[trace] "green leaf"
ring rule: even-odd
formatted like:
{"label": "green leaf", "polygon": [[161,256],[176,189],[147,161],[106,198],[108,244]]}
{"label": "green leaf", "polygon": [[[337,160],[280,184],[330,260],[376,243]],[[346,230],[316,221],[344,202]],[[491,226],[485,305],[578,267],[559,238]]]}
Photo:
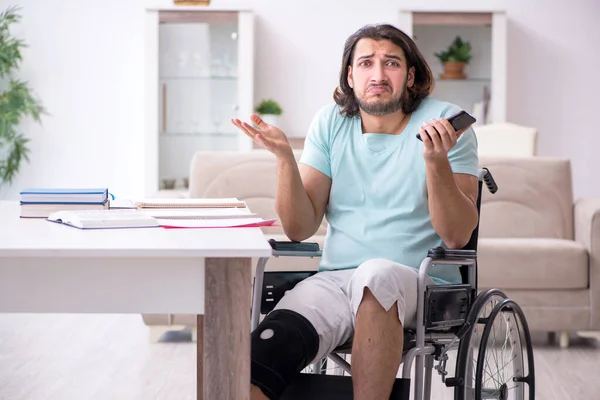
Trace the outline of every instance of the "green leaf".
{"label": "green leaf", "polygon": [[262,100],[261,102],[256,108],[256,112],[260,114],[269,114],[280,115],[283,111],[280,106],[275,100],[272,99]]}
{"label": "green leaf", "polygon": [[469,62],[471,58],[471,44],[467,41],[463,41],[460,36],[456,36],[454,40],[448,47],[446,50],[435,54],[442,63],[449,61]]}
{"label": "green leaf", "polygon": [[6,82],[6,88],[0,92],[0,149],[4,150],[0,155],[6,154],[5,158],[0,160],[0,186],[4,183],[12,183],[23,163],[29,161],[30,150],[28,146],[30,140],[23,133],[17,132],[17,127],[26,116],[41,124],[41,115],[46,114],[46,110],[30,89],[26,81],[12,78],[12,74],[16,72],[22,60],[22,49],[27,46],[23,40],[11,36],[10,30],[13,24],[20,22],[21,17],[18,13],[20,6],[13,6],[0,13],[0,81]]}

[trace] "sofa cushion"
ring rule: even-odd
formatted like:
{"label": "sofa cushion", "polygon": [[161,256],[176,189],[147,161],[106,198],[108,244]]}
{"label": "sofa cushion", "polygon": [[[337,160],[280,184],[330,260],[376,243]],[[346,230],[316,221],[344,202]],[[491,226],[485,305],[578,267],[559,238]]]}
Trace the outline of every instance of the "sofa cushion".
{"label": "sofa cushion", "polygon": [[487,190],[483,191],[481,208],[480,237],[490,237],[499,238],[504,237],[573,239],[573,200],[570,161],[566,159],[543,157],[515,158],[487,158],[481,157],[480,165],[489,169],[498,185],[499,189],[496,194],[490,194]]}
{"label": "sofa cushion", "polygon": [[497,287],[503,289],[580,289],[588,287],[589,279],[588,254],[584,247],[575,241],[555,239],[480,238],[478,249],[478,287],[483,288]]}
{"label": "sofa cushion", "polygon": [[[222,198],[235,197],[246,202],[250,210],[265,219],[278,218],[275,208],[275,202],[277,186],[277,160],[273,154],[265,150],[253,150],[244,152],[236,151],[199,151],[195,153],[191,163],[189,193],[191,198],[205,197]],[[267,234],[280,234],[284,232],[279,224],[262,230]],[[326,233],[327,223],[324,218],[317,234],[322,235]],[[293,152],[297,160],[300,160],[301,152],[297,150]]]}

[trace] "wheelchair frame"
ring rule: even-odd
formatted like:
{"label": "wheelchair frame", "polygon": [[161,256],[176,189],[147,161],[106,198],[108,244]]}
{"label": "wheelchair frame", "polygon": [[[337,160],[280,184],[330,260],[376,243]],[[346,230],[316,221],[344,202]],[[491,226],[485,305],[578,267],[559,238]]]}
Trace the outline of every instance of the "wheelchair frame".
{"label": "wheelchair frame", "polygon": [[[418,278],[417,320],[414,347],[404,348],[401,362],[402,368],[401,379],[410,382],[413,362],[415,366],[414,393],[414,400],[429,400],[431,396],[432,373],[434,368],[434,357],[438,359],[439,365],[435,368],[447,387],[460,387],[464,385],[458,378],[446,378],[446,370],[447,352],[459,346],[462,339],[473,324],[468,324],[469,319],[478,321],[477,316],[470,316],[476,303],[477,293],[477,255],[478,223],[468,244],[462,250],[448,250],[441,247],[430,249],[425,259],[420,263]],[[425,301],[433,291],[451,292],[468,291],[468,306],[463,319],[459,321],[446,321],[441,323],[441,329],[447,328],[447,332],[426,331],[426,308],[430,307]],[[265,274],[311,274],[317,272],[299,271],[264,272],[269,258],[259,258],[256,270],[252,301],[251,328],[252,332],[258,327],[262,309],[273,309],[277,301],[276,296],[282,297],[283,293],[272,295],[276,289],[271,285],[265,286]],[[491,289],[479,296],[488,296],[495,295],[506,300],[496,305],[490,314],[495,316],[500,312],[502,307],[509,308],[506,302],[510,302],[511,312],[514,307],[523,326],[528,355],[529,375],[514,382],[526,382],[529,386],[529,398],[534,399],[534,367],[530,335],[524,316],[518,305],[508,298],[498,289]],[[429,270],[434,265],[460,265],[463,284],[439,285],[427,286],[426,281]],[[479,192],[477,202],[477,209],[479,215],[483,181],[492,194],[496,192],[497,187],[489,170],[483,168],[479,175]],[[273,249],[273,257],[321,257],[322,250],[311,251],[290,249],[286,250]],[[346,372],[351,375],[351,365],[339,355],[345,351],[338,348],[327,356]],[[410,387],[402,389],[399,399],[408,400],[410,393]],[[289,284],[289,289],[305,278]],[[455,394],[455,399],[460,400],[464,397]],[[474,400],[484,399],[476,394]],[[497,399],[505,399],[499,393]],[[482,299],[482,303],[486,301],[487,297]],[[264,304],[271,301],[270,305]],[[482,348],[478,354],[482,354]]]}

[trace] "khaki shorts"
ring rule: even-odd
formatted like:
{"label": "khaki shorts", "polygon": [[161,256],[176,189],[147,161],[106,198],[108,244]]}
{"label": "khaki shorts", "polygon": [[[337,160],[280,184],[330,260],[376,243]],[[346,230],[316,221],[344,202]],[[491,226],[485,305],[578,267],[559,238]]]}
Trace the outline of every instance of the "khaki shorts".
{"label": "khaki shorts", "polygon": [[[317,332],[320,340],[319,349],[315,358],[311,363],[324,358],[336,348],[347,343],[353,338],[356,313],[362,300],[364,289],[367,287],[387,312],[396,302],[398,310],[398,316],[403,327],[414,328],[416,321],[418,273],[417,269],[383,259],[373,259],[365,262],[355,269],[332,271],[322,271],[302,281],[284,295],[274,309],[287,309],[297,312],[309,320]],[[435,284],[429,277],[426,284]]]}

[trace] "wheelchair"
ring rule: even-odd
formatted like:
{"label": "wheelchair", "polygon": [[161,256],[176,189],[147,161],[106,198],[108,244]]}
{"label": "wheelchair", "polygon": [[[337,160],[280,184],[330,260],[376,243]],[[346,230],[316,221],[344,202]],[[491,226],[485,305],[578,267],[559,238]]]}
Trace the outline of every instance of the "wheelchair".
{"label": "wheelchair", "polygon": [[[484,400],[535,399],[534,361],[531,338],[524,313],[517,303],[495,288],[478,293],[477,284],[477,245],[479,221],[468,244],[461,250],[451,250],[440,247],[430,249],[420,265],[418,283],[417,324],[415,328],[404,329],[404,345],[401,366],[401,377],[395,379],[390,399],[410,400],[412,369],[414,363],[414,400],[430,400],[433,369],[437,372],[446,387],[454,391],[454,400]],[[313,365],[311,373],[298,373],[281,397],[286,400],[331,400],[352,398],[351,365],[344,357],[352,352],[349,346],[340,346],[324,359]],[[286,292],[317,271],[264,271],[269,258],[261,258],[258,263],[255,277],[252,302],[251,329],[256,329],[261,316],[269,313]],[[273,257],[320,257],[322,253],[317,243],[293,242],[277,242],[272,239]],[[425,278],[433,265],[460,265],[462,284],[426,285]],[[493,195],[498,188],[489,170],[483,167],[479,173],[477,209],[480,214],[483,183]],[[456,364],[451,378],[447,368],[448,352],[457,349]],[[321,366],[327,364],[328,359],[336,364],[336,374],[327,374]]]}

